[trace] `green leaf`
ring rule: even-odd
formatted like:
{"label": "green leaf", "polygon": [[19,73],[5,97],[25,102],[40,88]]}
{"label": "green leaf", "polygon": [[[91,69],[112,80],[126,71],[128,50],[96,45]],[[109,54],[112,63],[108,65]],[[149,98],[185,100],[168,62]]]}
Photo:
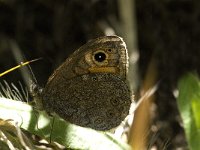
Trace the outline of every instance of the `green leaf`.
{"label": "green leaf", "polygon": [[181,115],[186,136],[189,146],[191,150],[199,150],[200,148],[200,81],[196,74],[192,74],[190,73],[181,78],[178,84],[179,93],[178,100],[177,98],[178,105]]}
{"label": "green leaf", "polygon": [[32,108],[29,104],[23,103],[19,101],[10,100],[5,98],[0,98],[0,118],[5,119],[11,119],[18,123],[19,126],[33,134],[37,135],[48,140],[49,141],[51,136],[51,141],[55,141],[65,146],[67,148],[74,149],[103,150],[101,149],[118,150],[126,150],[131,148],[127,144],[117,139],[112,135],[104,132],[100,132],[87,128],[85,128],[71,124],[56,116],[53,118],[48,116],[45,112],[41,111],[37,111]]}

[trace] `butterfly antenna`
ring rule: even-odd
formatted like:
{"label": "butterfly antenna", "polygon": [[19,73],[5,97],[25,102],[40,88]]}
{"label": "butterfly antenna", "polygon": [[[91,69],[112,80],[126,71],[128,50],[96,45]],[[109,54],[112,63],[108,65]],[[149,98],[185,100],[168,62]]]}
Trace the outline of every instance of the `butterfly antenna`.
{"label": "butterfly antenna", "polygon": [[[18,64],[22,64],[20,65],[23,66],[27,65],[26,67],[22,68],[21,68],[20,72],[21,70],[22,77],[27,87],[30,87],[31,84],[32,83],[33,83],[37,84],[37,80],[29,64],[31,62],[36,61],[42,59],[40,58],[29,61],[24,61],[26,60],[25,57],[20,49],[18,44],[14,40],[10,39],[9,42],[10,48],[15,59]],[[21,63],[24,62],[26,63]],[[30,82],[31,80],[31,83]]]}
{"label": "butterfly antenna", "polygon": [[[34,73],[33,72],[33,71],[30,65],[26,66],[30,69],[29,70],[31,78],[30,77],[31,81],[32,82],[36,84],[38,84],[38,82]],[[41,59],[40,57],[38,60]]]}

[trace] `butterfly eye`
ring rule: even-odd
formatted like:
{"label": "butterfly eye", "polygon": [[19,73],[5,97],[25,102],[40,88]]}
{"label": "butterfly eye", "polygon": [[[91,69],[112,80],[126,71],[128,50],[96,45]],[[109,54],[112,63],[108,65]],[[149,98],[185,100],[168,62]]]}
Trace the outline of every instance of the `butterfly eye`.
{"label": "butterfly eye", "polygon": [[99,62],[104,62],[102,61],[106,60],[106,54],[102,52],[98,52],[94,55],[94,59]]}

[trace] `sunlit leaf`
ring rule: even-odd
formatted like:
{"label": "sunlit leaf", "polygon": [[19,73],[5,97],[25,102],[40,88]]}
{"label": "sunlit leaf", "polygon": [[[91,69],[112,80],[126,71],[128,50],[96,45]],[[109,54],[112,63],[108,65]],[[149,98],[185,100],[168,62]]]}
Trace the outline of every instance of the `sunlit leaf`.
{"label": "sunlit leaf", "polygon": [[200,81],[197,75],[191,74],[187,74],[180,80],[178,85],[179,91],[179,95],[177,100],[179,109],[180,111],[183,122],[183,124],[190,149],[193,150],[199,150],[200,148],[200,141],[199,143],[200,137]]}
{"label": "sunlit leaf", "polygon": [[5,98],[0,98],[0,118],[5,119],[11,119],[18,123],[19,126],[33,134],[37,135],[49,141],[51,137],[52,142],[55,141],[65,146],[67,148],[74,149],[103,150],[101,149],[118,150],[126,150],[130,147],[125,143],[115,138],[111,135],[104,132],[100,132],[87,128],[80,127],[69,123],[61,119],[57,116],[54,117],[54,122],[52,125],[53,118],[48,116],[47,114],[42,111],[37,111],[33,109],[30,105],[23,103],[19,101],[10,100]]}

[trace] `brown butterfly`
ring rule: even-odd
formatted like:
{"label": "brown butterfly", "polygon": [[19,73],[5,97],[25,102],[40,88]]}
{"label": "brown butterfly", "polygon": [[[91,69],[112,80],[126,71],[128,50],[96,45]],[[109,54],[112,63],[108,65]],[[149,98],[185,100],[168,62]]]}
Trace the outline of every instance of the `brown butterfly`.
{"label": "brown butterfly", "polygon": [[49,112],[54,112],[67,121],[80,126],[92,128],[98,130],[108,130],[117,126],[121,123],[128,114],[131,102],[130,92],[126,80],[128,68],[128,55],[125,43],[119,36],[105,36],[90,41],[78,49],[59,67],[55,71],[50,77],[41,95],[43,107]]}

